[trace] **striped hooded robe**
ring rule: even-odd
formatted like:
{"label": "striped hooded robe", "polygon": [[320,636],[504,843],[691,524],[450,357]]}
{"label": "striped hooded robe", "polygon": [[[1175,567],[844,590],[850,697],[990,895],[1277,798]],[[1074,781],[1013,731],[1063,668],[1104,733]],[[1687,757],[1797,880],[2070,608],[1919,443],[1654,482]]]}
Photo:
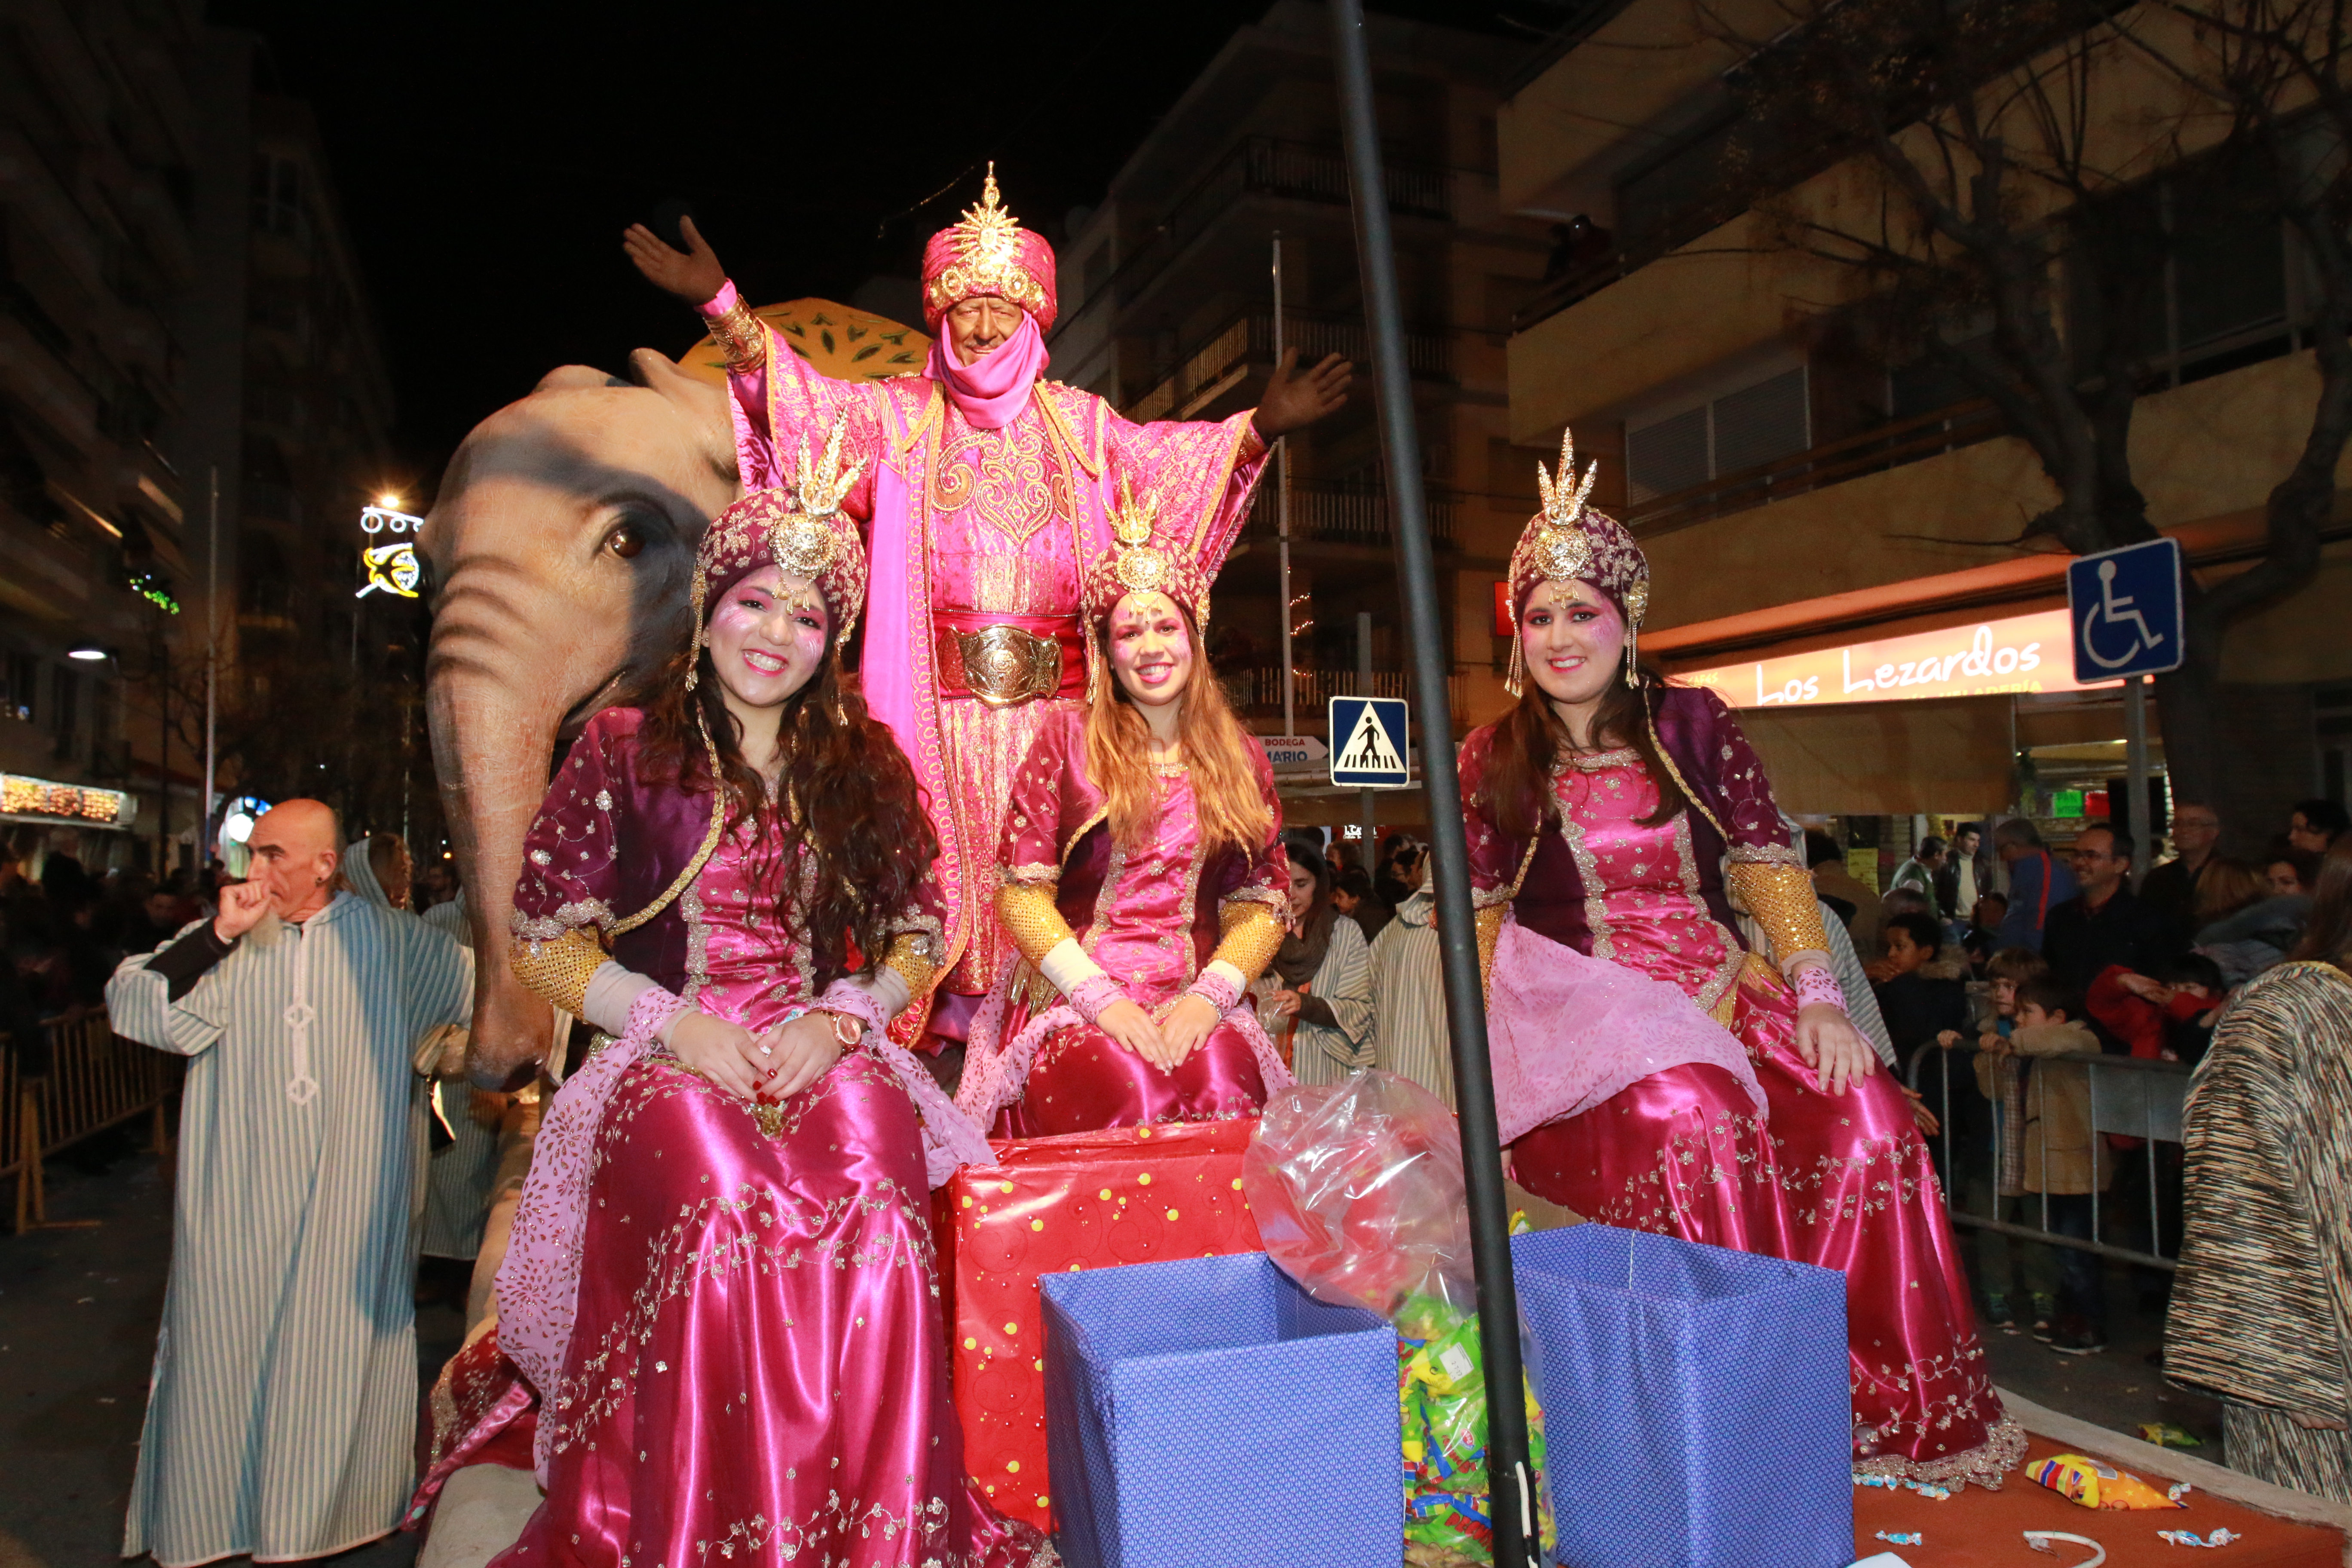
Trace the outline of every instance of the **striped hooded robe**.
{"label": "striped hooded robe", "polygon": [[172,1266],[122,1552],[179,1568],[243,1552],[266,1562],[326,1555],[385,1534],[398,1524],[411,1485],[417,1393],[412,1284],[416,1115],[424,1089],[412,1054],[427,1033],[466,1020],[471,1000],[471,955],[443,933],[345,892],[266,948],[247,935],[173,997],[172,981],[150,967],[183,943],[215,942],[200,921],[162,951],[124,960],[107,988],[115,1033],[190,1058],[182,1103]]}

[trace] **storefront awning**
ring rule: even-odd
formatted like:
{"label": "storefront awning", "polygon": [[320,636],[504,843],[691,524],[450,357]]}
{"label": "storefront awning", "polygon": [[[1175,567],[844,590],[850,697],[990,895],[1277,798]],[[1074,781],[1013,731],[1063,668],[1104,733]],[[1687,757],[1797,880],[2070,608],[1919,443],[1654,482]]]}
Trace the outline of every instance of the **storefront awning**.
{"label": "storefront awning", "polygon": [[1801,708],[1765,707],[1742,709],[1738,719],[1764,762],[1779,806],[1795,815],[2000,811],[2014,795],[2012,698],[1996,696]]}

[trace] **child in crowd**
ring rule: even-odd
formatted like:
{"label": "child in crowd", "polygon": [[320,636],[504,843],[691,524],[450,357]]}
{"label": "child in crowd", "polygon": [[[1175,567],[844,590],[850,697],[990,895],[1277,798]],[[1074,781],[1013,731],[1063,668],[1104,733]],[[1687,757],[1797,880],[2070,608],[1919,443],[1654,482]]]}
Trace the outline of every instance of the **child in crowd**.
{"label": "child in crowd", "polygon": [[2232,989],[2221,965],[2202,952],[2190,952],[2170,962],[2156,978],[2113,964],[2095,977],[2085,1000],[2092,1015],[2128,1046],[2130,1054],[2136,1058],[2198,1062],[2210,1044],[2213,1024]]}
{"label": "child in crowd", "polygon": [[[2084,1061],[2034,1060],[2026,1086],[2021,1185],[2026,1193],[2041,1195],[2026,1205],[2033,1218],[2046,1213],[2046,1228],[2068,1237],[2093,1240],[2093,1193],[2107,1191],[2114,1174],[2104,1140],[2093,1131],[2089,1068]],[[2080,1018],[2081,1003],[2054,976],[2044,973],[2018,984],[2014,1026],[2007,1044],[2019,1056],[2040,1058],[2101,1052],[2098,1039]],[[2060,1314],[2047,1331],[2037,1330],[2034,1336],[2064,1355],[2087,1355],[2107,1348],[2102,1260],[2095,1253],[2062,1246],[2059,1250]]]}
{"label": "child in crowd", "polygon": [[2008,901],[2005,895],[1996,891],[1986,893],[1979,898],[1970,914],[1969,927],[1959,939],[1974,976],[1984,978],[1986,967],[1996,949],[1999,929],[2007,913]]}
{"label": "child in crowd", "polygon": [[[1930,913],[1903,910],[1883,919],[1884,956],[1864,965],[1895,1053],[1898,1074],[1904,1072],[1912,1054],[1946,1034],[1957,1035],[1968,1026],[1969,1004],[1963,983],[1937,972],[1944,941],[1941,925]],[[1925,1109],[1950,1136],[1929,1142],[1948,1191],[1966,1187],[1963,1171],[1984,1164],[1990,1142],[1989,1109],[1964,1072],[1956,1084],[1943,1064],[1932,1064],[1920,1080]]]}
{"label": "child in crowd", "polygon": [[[1993,1111],[1994,1155],[1990,1180],[1979,1180],[1962,1194],[1965,1213],[1990,1213],[2004,1223],[2039,1225],[2038,1205],[2030,1205],[2024,1195],[2025,1066],[2009,1044],[2016,1024],[2018,987],[2024,982],[2048,973],[2046,961],[2028,948],[2010,947],[1990,956],[1973,1032],[1978,1042],[1974,1068],[1978,1087]],[[2010,1333],[2019,1333],[2019,1314],[2023,1311],[2036,1336],[2046,1336],[2055,1317],[2056,1269],[2049,1247],[1986,1229],[1976,1234],[1977,1254],[1987,1291],[1988,1321]],[[1960,1036],[1947,1032],[1937,1041],[1948,1049],[1959,1046]]]}

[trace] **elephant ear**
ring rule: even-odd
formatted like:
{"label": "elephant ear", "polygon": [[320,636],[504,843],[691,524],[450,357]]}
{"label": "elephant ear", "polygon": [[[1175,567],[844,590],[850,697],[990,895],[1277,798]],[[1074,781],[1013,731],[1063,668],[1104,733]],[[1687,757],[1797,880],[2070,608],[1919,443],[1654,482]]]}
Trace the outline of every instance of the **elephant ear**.
{"label": "elephant ear", "polygon": [[631,353],[631,377],[640,385],[665,397],[688,418],[698,443],[698,455],[716,472],[740,485],[728,394],[724,383],[715,384],[687,372],[657,351],[641,347]]}

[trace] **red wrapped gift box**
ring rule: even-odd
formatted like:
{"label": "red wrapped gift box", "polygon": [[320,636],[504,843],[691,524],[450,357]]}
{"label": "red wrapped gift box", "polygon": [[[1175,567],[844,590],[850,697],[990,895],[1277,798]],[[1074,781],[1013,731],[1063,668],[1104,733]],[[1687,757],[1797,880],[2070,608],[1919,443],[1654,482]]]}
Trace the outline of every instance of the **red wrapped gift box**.
{"label": "red wrapped gift box", "polygon": [[1242,1156],[1259,1123],[1255,1119],[1139,1127],[1027,1140],[994,1140],[998,1165],[964,1167],[935,1194],[934,1228],[950,1332],[953,1396],[964,1438],[966,1468],[1003,1514],[1051,1529],[1044,1406],[1044,1343],[1037,1278],[1045,1273],[1260,1250],[1259,1234],[1241,1189]]}

